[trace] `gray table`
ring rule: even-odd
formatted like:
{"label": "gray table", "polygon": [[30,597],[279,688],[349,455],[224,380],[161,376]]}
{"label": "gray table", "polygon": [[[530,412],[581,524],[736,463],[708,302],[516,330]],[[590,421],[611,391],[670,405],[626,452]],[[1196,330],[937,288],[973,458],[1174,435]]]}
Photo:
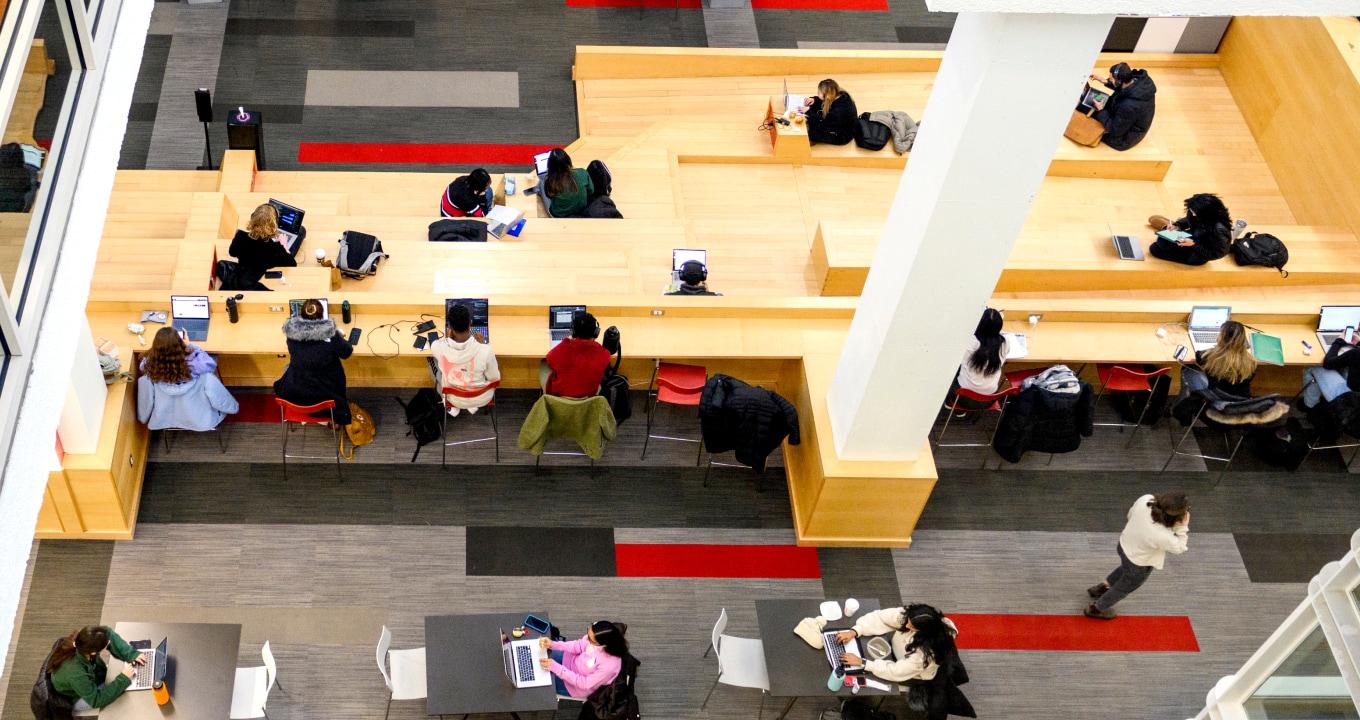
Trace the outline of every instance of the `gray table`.
{"label": "gray table", "polygon": [[[855,696],[849,688],[843,687],[833,693],[826,687],[831,670],[823,649],[811,647],[792,631],[802,618],[819,616],[822,599],[778,599],[774,600],[757,600],[755,604],[770,684],[770,696],[791,698],[778,718],[783,718],[799,697]],[[850,629],[857,618],[867,613],[880,609],[879,599],[859,599],[860,608],[853,617],[827,623],[826,630]],[[858,696],[882,695],[889,694],[866,686],[860,689]]]}
{"label": "gray table", "polygon": [[[536,610],[528,612],[468,615],[426,616],[425,623],[427,689],[427,712],[431,715],[509,713],[518,718],[518,712],[551,711],[558,707],[553,685],[533,688],[516,689],[505,674],[498,631],[503,628],[507,633],[522,624],[528,613],[548,621],[548,613]],[[530,630],[528,637],[539,637]]]}
{"label": "gray table", "polygon": [[[99,712],[99,720],[161,720],[166,717],[187,720],[226,720],[230,712],[240,644],[241,624],[119,622],[113,628],[125,641],[150,640],[154,648],[162,638],[168,638],[168,657],[166,683],[170,693],[170,703],[163,707],[156,704],[152,691],[129,691]],[[109,663],[108,679],[113,679],[125,664],[115,660]]]}

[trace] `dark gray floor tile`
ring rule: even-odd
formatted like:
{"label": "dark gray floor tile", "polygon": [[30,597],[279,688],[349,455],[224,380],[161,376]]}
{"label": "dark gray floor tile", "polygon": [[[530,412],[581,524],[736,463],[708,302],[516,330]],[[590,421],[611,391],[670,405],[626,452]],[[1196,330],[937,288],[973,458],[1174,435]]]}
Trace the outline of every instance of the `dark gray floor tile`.
{"label": "dark gray floor tile", "polygon": [[157,112],[158,104],[154,102],[134,102],[129,106],[128,122],[154,122]]}
{"label": "dark gray floor tile", "polygon": [[1108,35],[1103,48],[1103,52],[1132,52],[1147,22],[1147,18],[1117,17],[1114,22]]}
{"label": "dark gray floor tile", "polygon": [[[497,526],[469,526],[466,531],[467,576],[512,576],[615,577],[616,571],[613,528]],[[526,513],[537,512],[537,505],[529,500],[519,505]],[[508,502],[520,503],[512,498]]]}
{"label": "dark gray floor tile", "polygon": [[909,26],[896,28],[896,34],[899,42],[908,43],[947,43],[952,32],[952,26]]}
{"label": "dark gray floor tile", "polygon": [[352,20],[291,19],[281,18],[229,18],[225,29],[226,35],[321,37],[414,37],[416,23],[412,21]]}
{"label": "dark gray floor tile", "polygon": [[1248,533],[1241,532],[1232,534],[1251,581],[1255,583],[1308,583],[1324,565],[1344,556],[1350,549],[1350,533]]}
{"label": "dark gray floor tile", "polygon": [[841,600],[851,597],[869,597],[878,598],[882,607],[900,606],[903,602],[891,550],[886,548],[840,548],[824,547],[817,550],[826,597]]}

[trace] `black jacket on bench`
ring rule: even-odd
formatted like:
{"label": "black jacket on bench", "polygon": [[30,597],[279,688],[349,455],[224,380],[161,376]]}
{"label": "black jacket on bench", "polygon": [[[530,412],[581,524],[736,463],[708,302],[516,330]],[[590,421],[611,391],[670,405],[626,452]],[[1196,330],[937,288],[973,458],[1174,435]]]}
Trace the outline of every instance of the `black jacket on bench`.
{"label": "black jacket on bench", "polygon": [[836,145],[845,145],[854,141],[858,127],[858,113],[855,103],[849,94],[842,92],[831,105],[825,117],[821,114],[823,102],[820,97],[815,99],[806,114],[809,140],[813,143],[822,143]]}

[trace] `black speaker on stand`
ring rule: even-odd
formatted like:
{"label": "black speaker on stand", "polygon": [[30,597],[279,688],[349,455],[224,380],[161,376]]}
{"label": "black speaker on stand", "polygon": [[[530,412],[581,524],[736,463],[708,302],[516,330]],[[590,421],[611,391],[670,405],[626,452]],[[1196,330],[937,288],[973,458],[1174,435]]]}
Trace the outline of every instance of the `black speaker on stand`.
{"label": "black speaker on stand", "polygon": [[212,121],[213,117],[210,92],[207,88],[199,88],[194,93],[198,118],[204,124],[206,151],[206,167],[201,166],[197,169],[213,170],[209,125]]}
{"label": "black speaker on stand", "polygon": [[229,149],[238,150],[255,150],[257,170],[266,170],[262,133],[262,116],[260,111],[247,111],[242,107],[236,112],[230,113],[227,122],[228,141]]}

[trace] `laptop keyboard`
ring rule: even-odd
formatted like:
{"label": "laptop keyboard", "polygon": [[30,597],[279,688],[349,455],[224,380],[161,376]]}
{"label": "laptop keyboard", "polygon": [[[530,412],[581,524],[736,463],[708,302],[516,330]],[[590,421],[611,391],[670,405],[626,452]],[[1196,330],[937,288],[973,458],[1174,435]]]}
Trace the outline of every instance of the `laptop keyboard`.
{"label": "laptop keyboard", "polygon": [[1190,335],[1194,343],[1206,345],[1216,345],[1219,333],[1216,331],[1191,331]]}
{"label": "laptop keyboard", "polygon": [[1343,336],[1344,332],[1334,332],[1318,331],[1317,334],[1320,340],[1322,341],[1324,350],[1328,349],[1339,339]]}
{"label": "laptop keyboard", "polygon": [[133,687],[150,687],[153,682],[154,653],[147,652],[143,654],[147,660],[147,664],[135,666],[135,674],[132,684]]}
{"label": "laptop keyboard", "polygon": [[522,645],[513,647],[517,674],[522,681],[532,680],[535,676],[533,653],[529,647]]}
{"label": "laptop keyboard", "polygon": [[1133,258],[1134,252],[1130,237],[1123,235],[1115,235],[1113,238],[1118,250],[1120,258]]}
{"label": "laptop keyboard", "polygon": [[568,329],[550,329],[550,339],[555,342],[559,342],[569,338],[571,331]]}

